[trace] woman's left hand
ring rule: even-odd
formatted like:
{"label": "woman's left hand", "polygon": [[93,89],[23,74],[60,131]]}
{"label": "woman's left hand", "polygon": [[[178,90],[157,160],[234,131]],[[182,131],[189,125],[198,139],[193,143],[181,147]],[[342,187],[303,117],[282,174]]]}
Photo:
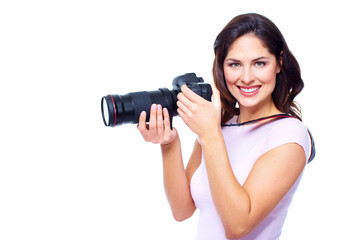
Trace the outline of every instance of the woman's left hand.
{"label": "woman's left hand", "polygon": [[208,101],[195,93],[191,90],[184,84],[181,88],[182,92],[178,94],[178,100],[177,104],[178,108],[178,113],[188,127],[201,138],[209,134],[213,133],[212,130],[219,130],[221,126],[221,107],[220,94],[216,87],[212,83],[212,102]]}

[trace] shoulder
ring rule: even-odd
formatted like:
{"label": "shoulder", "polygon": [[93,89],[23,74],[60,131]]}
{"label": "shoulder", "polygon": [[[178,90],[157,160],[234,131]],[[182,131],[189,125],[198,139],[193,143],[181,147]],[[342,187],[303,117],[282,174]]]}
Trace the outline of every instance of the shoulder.
{"label": "shoulder", "polygon": [[307,159],[309,159],[311,152],[311,139],[307,127],[299,120],[295,118],[289,117],[291,118],[285,118],[276,120],[267,124],[268,129],[267,138],[264,145],[264,151],[270,150],[278,146],[288,143],[295,143],[301,146],[304,150]]}
{"label": "shoulder", "polygon": [[307,128],[304,124],[304,123],[297,119],[292,117],[287,117],[285,118],[279,119],[269,123],[271,130],[272,133],[283,134],[288,135],[291,133],[295,133],[299,134],[303,133],[307,133]]}

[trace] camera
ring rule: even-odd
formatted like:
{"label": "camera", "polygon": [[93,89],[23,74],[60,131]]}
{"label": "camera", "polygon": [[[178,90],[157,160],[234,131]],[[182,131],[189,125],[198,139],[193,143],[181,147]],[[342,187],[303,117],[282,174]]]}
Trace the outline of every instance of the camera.
{"label": "camera", "polygon": [[154,104],[160,104],[163,108],[167,108],[170,116],[171,128],[172,126],[172,118],[178,115],[176,101],[177,103],[177,96],[181,91],[181,87],[185,84],[194,92],[205,99],[211,101],[212,92],[211,85],[205,83],[201,77],[197,77],[195,73],[188,73],[174,78],[172,84],[174,90],[170,90],[167,88],[159,88],[158,90],[150,91],[133,92],[123,95],[108,95],[101,98],[101,106],[102,116],[105,126],[109,126],[113,127],[118,125],[127,124],[137,124],[139,120],[139,117],[142,111],[146,111],[146,121],[149,121],[151,105]]}

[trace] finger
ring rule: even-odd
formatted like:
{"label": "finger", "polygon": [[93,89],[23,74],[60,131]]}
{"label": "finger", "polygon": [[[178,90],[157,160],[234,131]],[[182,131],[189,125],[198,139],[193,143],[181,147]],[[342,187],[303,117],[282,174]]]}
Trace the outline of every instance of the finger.
{"label": "finger", "polygon": [[185,115],[183,111],[182,112],[181,108],[178,107],[177,112],[180,118],[184,120]]}
{"label": "finger", "polygon": [[212,90],[212,102],[216,104],[217,105],[221,105],[220,91],[217,89],[214,83],[211,84]]}
{"label": "finger", "polygon": [[157,133],[159,137],[163,136],[164,129],[163,118],[162,111],[162,107],[161,105],[157,105]]}
{"label": "finger", "polygon": [[194,103],[192,103],[187,99],[185,97],[181,97],[181,95],[177,102],[178,110],[180,110],[183,114],[188,113],[192,112],[191,111],[191,105]]}
{"label": "finger", "polygon": [[[185,110],[189,110],[193,109],[193,108],[195,104],[196,103],[193,103],[190,99],[186,97],[184,93],[179,93],[177,97],[178,99],[177,103],[178,107],[184,108],[182,109]],[[180,106],[179,104],[180,102]]]}
{"label": "finger", "polygon": [[164,129],[165,131],[169,131],[171,130],[170,127],[170,118],[169,113],[167,109],[168,108],[164,108],[163,110],[164,118]]}
{"label": "finger", "polygon": [[178,114],[182,120],[183,120],[186,125],[188,125],[189,118],[187,114],[182,110],[180,109],[182,108],[178,108],[177,110]]}
{"label": "finger", "polygon": [[195,103],[199,101],[201,101],[202,98],[194,92],[185,84],[181,87],[181,90],[185,97],[189,99],[190,101]]}
{"label": "finger", "polygon": [[144,111],[142,111],[139,117],[139,121],[138,128],[140,131],[146,130],[146,112]]}
{"label": "finger", "polygon": [[156,104],[153,104],[151,107],[150,113],[149,126],[149,131],[150,139],[152,139],[156,138],[157,134],[157,120],[156,122],[157,115],[156,115],[157,113],[156,108],[157,108]]}
{"label": "finger", "polygon": [[146,112],[144,111],[142,111],[140,115],[139,120],[138,129],[145,140],[146,142],[148,138],[148,132],[146,124]]}

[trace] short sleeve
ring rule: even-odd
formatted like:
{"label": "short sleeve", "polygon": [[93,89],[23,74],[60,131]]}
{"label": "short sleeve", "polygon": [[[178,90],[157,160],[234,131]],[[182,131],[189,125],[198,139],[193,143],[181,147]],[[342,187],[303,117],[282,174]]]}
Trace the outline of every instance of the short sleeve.
{"label": "short sleeve", "polygon": [[299,145],[304,149],[305,155],[307,160],[309,160],[311,153],[311,139],[307,127],[300,121],[296,119],[292,118],[285,118],[287,119],[282,119],[274,122],[274,126],[270,129],[269,134],[264,144],[263,149],[264,153],[268,151],[284,144],[291,143],[295,143]]}

